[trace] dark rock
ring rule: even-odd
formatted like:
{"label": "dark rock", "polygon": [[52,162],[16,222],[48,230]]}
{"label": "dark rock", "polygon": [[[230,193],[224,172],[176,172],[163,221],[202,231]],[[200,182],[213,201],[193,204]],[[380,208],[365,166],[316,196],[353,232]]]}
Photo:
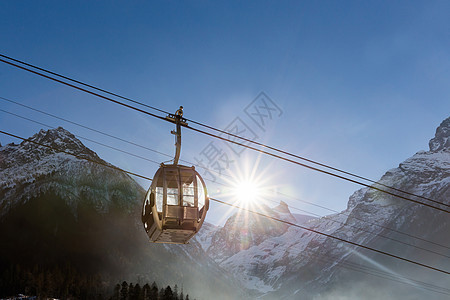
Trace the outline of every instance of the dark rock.
{"label": "dark rock", "polygon": [[446,150],[446,151],[450,149],[450,117],[448,117],[448,118],[444,120],[436,130],[436,132],[435,137],[431,139],[429,143],[430,151],[435,152],[442,150]]}

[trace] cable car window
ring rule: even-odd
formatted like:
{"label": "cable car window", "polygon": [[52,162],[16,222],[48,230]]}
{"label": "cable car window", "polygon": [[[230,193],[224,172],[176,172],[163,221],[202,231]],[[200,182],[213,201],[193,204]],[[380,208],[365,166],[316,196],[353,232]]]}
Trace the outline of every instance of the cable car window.
{"label": "cable car window", "polygon": [[197,181],[198,199],[198,208],[201,209],[205,204],[205,198],[206,196],[204,192],[205,190],[201,179],[197,175]]}
{"label": "cable car window", "polygon": [[187,172],[181,172],[181,176],[180,174],[182,184],[183,202],[183,206],[195,207],[195,199],[194,194],[195,196],[194,181],[194,173],[193,175],[191,171]]}
{"label": "cable car window", "polygon": [[155,201],[157,212],[162,212],[163,210],[164,196],[164,176],[163,172],[159,171],[158,171],[155,176],[154,180],[156,180],[155,193]]}
{"label": "cable car window", "polygon": [[178,205],[178,190],[173,188],[168,188],[167,191],[167,204],[170,205]]}
{"label": "cable car window", "polygon": [[156,206],[157,212],[162,212],[163,204],[163,187],[156,187]]}
{"label": "cable car window", "polygon": [[167,189],[167,205],[179,205],[178,197],[179,185],[178,171],[176,169],[174,170],[166,170],[165,175],[166,175]]}

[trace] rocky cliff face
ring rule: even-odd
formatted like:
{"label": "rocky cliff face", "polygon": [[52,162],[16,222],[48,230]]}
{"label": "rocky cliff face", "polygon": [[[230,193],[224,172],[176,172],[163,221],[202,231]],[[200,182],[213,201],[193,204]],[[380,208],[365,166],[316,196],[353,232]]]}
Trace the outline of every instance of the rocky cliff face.
{"label": "rocky cliff face", "polygon": [[450,137],[449,139],[450,133],[450,118],[447,118],[447,119],[443,121],[436,131],[435,137],[431,139],[429,143],[429,147],[431,152],[437,152],[443,150],[445,151],[447,148],[447,152],[450,147]]}

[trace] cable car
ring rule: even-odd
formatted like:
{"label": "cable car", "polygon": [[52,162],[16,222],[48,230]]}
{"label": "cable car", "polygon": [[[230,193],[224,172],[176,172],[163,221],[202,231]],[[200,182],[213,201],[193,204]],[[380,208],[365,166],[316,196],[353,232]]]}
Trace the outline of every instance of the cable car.
{"label": "cable car", "polygon": [[174,115],[170,114],[165,118],[176,124],[177,130],[171,134],[175,134],[176,142],[176,152],[173,164],[162,164],[155,174],[151,186],[146,194],[142,210],[142,221],[146,232],[151,242],[162,243],[166,243],[185,244],[198,232],[202,225],[209,207],[209,200],[207,193],[206,186],[202,178],[195,168],[178,164],[181,148],[181,125],[187,125],[186,120],[182,118],[183,110],[182,106]]}

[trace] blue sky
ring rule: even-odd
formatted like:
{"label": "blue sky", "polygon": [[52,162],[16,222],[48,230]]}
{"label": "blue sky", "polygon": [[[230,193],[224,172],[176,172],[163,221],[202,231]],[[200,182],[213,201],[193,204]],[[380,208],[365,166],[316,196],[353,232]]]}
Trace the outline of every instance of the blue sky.
{"label": "blue sky", "polygon": [[[26,61],[163,109],[174,112],[182,104],[186,117],[223,129],[238,116],[254,130],[259,131],[243,111],[263,90],[282,110],[282,115],[271,120],[263,132],[258,132],[259,141],[374,179],[418,151],[427,149],[429,140],[442,120],[449,116],[450,108],[450,22],[448,18],[450,3],[446,1],[236,1],[221,2],[212,1],[127,1],[1,1],[0,6],[0,53]],[[174,153],[170,125],[5,65],[0,63],[0,96],[26,104],[169,154]],[[229,168],[230,174],[238,174],[245,164],[252,168],[259,161],[256,173],[264,175],[265,183],[286,194],[337,210],[345,209],[349,195],[360,187],[297,166],[263,157],[247,149]],[[159,161],[165,161],[165,157],[100,136],[86,130],[41,115],[1,100],[0,108],[55,126],[62,126],[75,133]],[[158,166],[86,141],[102,158],[120,167],[151,177]],[[0,129],[28,137],[43,127],[0,112]],[[184,131],[182,159],[194,161],[212,140],[201,135]],[[323,215],[329,212],[277,195],[273,200],[284,200],[293,206]],[[215,203],[207,220],[217,224],[224,211]],[[211,196],[221,198],[220,187],[207,182]],[[0,135],[0,143],[5,144],[16,140]]]}

